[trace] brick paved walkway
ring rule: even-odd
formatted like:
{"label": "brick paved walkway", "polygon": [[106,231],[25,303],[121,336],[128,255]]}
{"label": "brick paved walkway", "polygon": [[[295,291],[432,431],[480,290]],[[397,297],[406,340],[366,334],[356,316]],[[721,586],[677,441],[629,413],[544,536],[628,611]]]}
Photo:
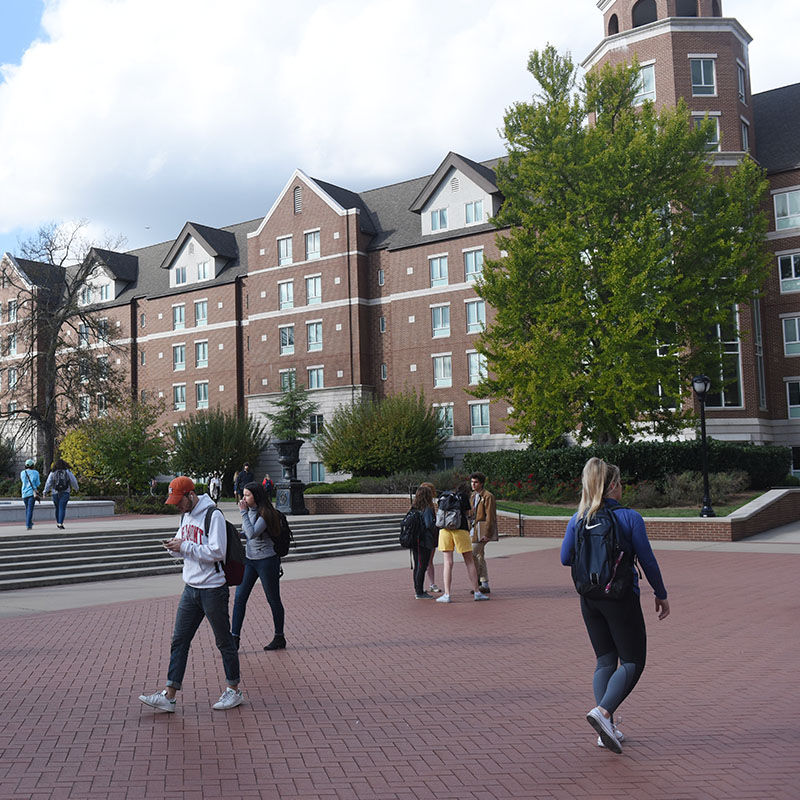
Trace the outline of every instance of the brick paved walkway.
{"label": "brick paved walkway", "polygon": [[627,736],[622,757],[597,748],[584,714],[591,706],[592,656],[568,573],[551,550],[490,560],[494,591],[491,602],[475,604],[467,593],[463,567],[457,565],[455,602],[448,606],[413,600],[408,569],[288,581],[283,585],[289,650],[267,654],[260,649],[270,635],[264,598],[253,594],[242,642],[242,671],[248,704],[226,713],[210,710],[219,693],[221,665],[206,624],[195,640],[177,714],[156,714],[140,704],[135,696],[162,688],[176,598],[125,602],[0,620],[0,663],[5,679],[0,696],[0,797],[44,800],[118,798],[261,798],[417,800],[498,800],[505,797],[609,800],[630,797],[676,800],[797,798],[800,794],[800,725],[798,714],[798,556],[717,552],[658,552],[674,610],[669,620],[656,621],[649,596],[645,605],[650,637],[650,662],[637,689],[622,707],[620,724]]}

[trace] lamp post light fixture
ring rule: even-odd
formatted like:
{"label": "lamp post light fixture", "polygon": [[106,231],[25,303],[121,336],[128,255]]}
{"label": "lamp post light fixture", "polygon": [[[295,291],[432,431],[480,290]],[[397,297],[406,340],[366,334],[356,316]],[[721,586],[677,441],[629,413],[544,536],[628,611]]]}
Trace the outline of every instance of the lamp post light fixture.
{"label": "lamp post light fixture", "polygon": [[692,380],[692,386],[700,404],[701,428],[701,444],[703,479],[704,490],[703,503],[700,515],[702,517],[715,517],[716,515],[712,507],[711,503],[709,487],[707,442],[706,434],[705,413],[706,396],[711,387],[711,380],[705,375],[697,375]]}

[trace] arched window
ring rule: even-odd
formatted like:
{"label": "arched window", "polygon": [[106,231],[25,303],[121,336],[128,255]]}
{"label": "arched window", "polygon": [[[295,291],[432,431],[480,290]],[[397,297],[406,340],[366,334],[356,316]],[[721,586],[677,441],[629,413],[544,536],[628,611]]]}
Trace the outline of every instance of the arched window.
{"label": "arched window", "polygon": [[676,7],[676,15],[680,17],[697,17],[697,0],[677,0]]}
{"label": "arched window", "polygon": [[294,187],[294,213],[297,214],[301,213],[302,209],[302,191],[300,186]]}
{"label": "arched window", "polygon": [[632,12],[632,24],[634,28],[656,21],[657,17],[657,13],[655,0],[639,0],[634,6]]}
{"label": "arched window", "polygon": [[720,17],[722,16],[720,4],[718,0],[713,0],[712,5],[712,17]]}
{"label": "arched window", "polygon": [[619,26],[618,19],[616,14],[612,14],[609,20],[608,27],[608,35],[610,36],[619,33]]}

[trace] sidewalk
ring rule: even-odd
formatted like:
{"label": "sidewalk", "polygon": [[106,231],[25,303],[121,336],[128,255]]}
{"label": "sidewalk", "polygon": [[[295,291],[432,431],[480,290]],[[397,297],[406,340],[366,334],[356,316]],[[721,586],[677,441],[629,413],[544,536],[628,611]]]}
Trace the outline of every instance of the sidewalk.
{"label": "sidewalk", "polygon": [[620,724],[627,736],[622,757],[600,750],[584,716],[590,706],[593,659],[567,569],[560,566],[556,540],[510,539],[491,545],[492,600],[475,605],[467,592],[463,566],[456,565],[453,604],[414,601],[405,551],[288,564],[282,592],[287,614],[287,651],[263,653],[272,629],[266,604],[257,587],[250,601],[242,642],[241,665],[247,704],[228,713],[210,710],[220,691],[220,660],[206,624],[193,643],[185,685],[175,715],[155,715],[135,698],[162,687],[180,575],[0,594],[0,664],[7,678],[0,693],[0,797],[97,799],[238,797],[257,798],[420,800],[499,800],[503,798],[598,798],[643,797],[676,800],[796,798],[800,760],[796,668],[800,656],[795,575],[800,564],[800,530],[790,526],[737,544],[658,543],[656,549],[672,602],[672,616],[658,623],[648,592],[643,593],[649,636],[649,663],[636,690],[622,707]]}

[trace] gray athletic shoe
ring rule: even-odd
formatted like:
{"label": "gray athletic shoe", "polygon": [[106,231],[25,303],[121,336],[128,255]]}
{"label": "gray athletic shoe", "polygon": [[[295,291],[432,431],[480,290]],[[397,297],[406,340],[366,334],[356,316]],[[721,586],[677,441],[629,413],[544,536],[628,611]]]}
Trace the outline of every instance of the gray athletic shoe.
{"label": "gray athletic shoe", "polygon": [[216,710],[227,710],[242,704],[244,700],[243,695],[241,690],[234,690],[227,687],[217,702],[212,706]]}
{"label": "gray athletic shoe", "polygon": [[158,710],[170,713],[174,713],[176,709],[176,699],[169,700],[166,696],[166,690],[149,695],[140,695],[139,699],[142,703]]}

